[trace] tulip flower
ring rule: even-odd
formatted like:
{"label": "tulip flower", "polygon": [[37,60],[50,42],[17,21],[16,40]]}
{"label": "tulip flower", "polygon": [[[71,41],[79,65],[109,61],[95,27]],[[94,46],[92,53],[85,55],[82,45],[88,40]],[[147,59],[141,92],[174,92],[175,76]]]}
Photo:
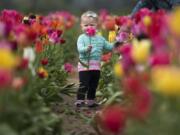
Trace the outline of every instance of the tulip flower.
{"label": "tulip flower", "polygon": [[116,40],[120,42],[125,42],[129,40],[129,33],[125,32],[121,32],[117,35]]}
{"label": "tulip flower", "polygon": [[112,53],[110,52],[106,54],[104,54],[101,58],[101,60],[104,62],[109,62],[112,56]]}
{"label": "tulip flower", "polygon": [[110,43],[114,42],[116,38],[116,32],[114,31],[109,31],[108,40]]}
{"label": "tulip flower", "polygon": [[16,58],[12,52],[8,49],[4,48],[0,48],[0,69],[12,69],[17,65],[16,60]]}
{"label": "tulip flower", "polygon": [[41,60],[41,64],[43,65],[47,65],[48,63],[48,58],[44,58],[42,59]]}
{"label": "tulip flower", "polygon": [[151,75],[152,83],[154,87],[153,88],[154,91],[167,96],[180,96],[180,68],[175,67],[159,66],[161,67],[156,67],[152,69]]}
{"label": "tulip flower", "polygon": [[148,40],[143,40],[139,42],[136,40],[134,40],[131,54],[134,61],[138,63],[143,63],[147,62],[150,54],[150,50],[151,42]]}
{"label": "tulip flower", "polygon": [[35,50],[37,53],[41,53],[43,50],[43,45],[41,41],[36,41],[35,46]]}
{"label": "tulip flower", "polygon": [[170,55],[166,52],[160,52],[156,53],[152,54],[152,55],[149,60],[149,62],[151,66],[164,65],[169,65],[171,60],[170,59]]}
{"label": "tulip flower", "polygon": [[12,83],[12,87],[17,90],[21,89],[24,84],[24,82],[23,78],[19,77],[15,77],[14,79],[13,77]]}
{"label": "tulip flower", "polygon": [[47,78],[48,77],[48,73],[47,70],[42,67],[39,67],[37,73],[40,78]]}
{"label": "tulip flower", "polygon": [[3,88],[4,88],[10,85],[10,84],[12,80],[12,73],[8,70],[4,69],[0,69],[0,89]]}
{"label": "tulip flower", "polygon": [[123,68],[121,63],[116,63],[114,66],[114,72],[115,76],[120,77],[122,77],[123,73]]}
{"label": "tulip flower", "polygon": [[146,16],[143,18],[143,22],[146,27],[147,25],[147,27],[151,25],[152,21],[150,16]]}
{"label": "tulip flower", "polygon": [[0,38],[5,36],[5,24],[2,22],[0,22]]}
{"label": "tulip flower", "polygon": [[22,22],[23,17],[21,13],[16,11],[17,10],[10,10],[4,9],[6,10],[2,10],[1,13],[0,20],[10,25],[14,25],[19,24]]}
{"label": "tulip flower", "polygon": [[179,28],[180,20],[180,8],[176,9],[172,14],[173,15],[170,15],[169,21],[170,27],[173,33],[180,35],[180,26]]}
{"label": "tulip flower", "polygon": [[29,59],[25,58],[24,58],[20,60],[18,66],[18,68],[23,69],[27,69],[29,64]]}
{"label": "tulip flower", "polygon": [[24,47],[23,58],[30,60],[28,61],[32,63],[33,63],[35,59],[36,56],[34,51],[32,47],[26,47],[25,49]]}
{"label": "tulip flower", "polygon": [[96,29],[93,27],[88,27],[85,31],[87,35],[91,37],[95,35],[96,33]]}
{"label": "tulip flower", "polygon": [[65,71],[69,73],[71,73],[73,71],[73,67],[72,64],[68,63],[65,63],[64,66]]}
{"label": "tulip flower", "polygon": [[103,109],[100,115],[100,123],[102,128],[107,131],[111,133],[116,134],[123,133],[124,129],[126,125],[127,113],[126,115],[125,109],[120,106],[116,105],[112,105],[112,106],[107,107]]}

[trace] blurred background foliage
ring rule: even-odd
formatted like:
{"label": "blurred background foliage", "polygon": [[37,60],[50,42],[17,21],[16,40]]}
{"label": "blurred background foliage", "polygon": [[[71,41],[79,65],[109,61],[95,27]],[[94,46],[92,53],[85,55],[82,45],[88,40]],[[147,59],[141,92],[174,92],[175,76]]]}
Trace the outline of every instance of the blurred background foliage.
{"label": "blurred background foliage", "polygon": [[138,0],[1,0],[0,3],[0,10],[5,9],[15,9],[25,13],[31,13],[29,12],[40,13],[46,13],[61,10],[67,10],[77,15],[86,10],[93,10],[97,11],[101,9],[106,9],[109,11],[114,13],[115,14],[129,14],[133,7],[137,1]]}

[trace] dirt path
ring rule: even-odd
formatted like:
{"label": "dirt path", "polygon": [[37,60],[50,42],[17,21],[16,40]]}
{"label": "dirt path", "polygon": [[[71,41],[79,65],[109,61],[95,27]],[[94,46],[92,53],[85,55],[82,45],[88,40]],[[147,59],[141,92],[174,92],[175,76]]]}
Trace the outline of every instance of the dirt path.
{"label": "dirt path", "polygon": [[[60,111],[61,117],[62,115],[63,123],[63,135],[97,135],[94,130],[91,126],[91,119],[94,114],[95,114],[95,110],[87,110],[78,112],[75,107],[74,104],[75,98],[75,94],[71,96],[73,97],[68,96],[64,96],[64,100],[63,104],[62,104],[58,107],[61,108]],[[70,83],[74,83],[78,84],[78,76],[76,72],[75,74],[71,75],[68,80]]]}

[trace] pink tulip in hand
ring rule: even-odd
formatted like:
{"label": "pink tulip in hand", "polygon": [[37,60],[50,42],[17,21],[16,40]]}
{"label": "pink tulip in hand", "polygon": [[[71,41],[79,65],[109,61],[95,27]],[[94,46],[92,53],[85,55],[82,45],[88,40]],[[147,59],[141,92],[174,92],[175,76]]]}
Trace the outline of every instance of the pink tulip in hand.
{"label": "pink tulip in hand", "polygon": [[95,28],[90,26],[91,27],[88,27],[85,31],[87,35],[91,37],[95,35],[96,33],[96,29]]}

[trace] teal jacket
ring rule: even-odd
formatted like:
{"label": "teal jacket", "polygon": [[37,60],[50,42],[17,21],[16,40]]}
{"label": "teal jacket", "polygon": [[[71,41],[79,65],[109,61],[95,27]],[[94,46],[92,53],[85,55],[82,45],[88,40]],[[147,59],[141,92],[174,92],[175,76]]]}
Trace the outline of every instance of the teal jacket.
{"label": "teal jacket", "polygon": [[[79,59],[82,61],[87,62],[89,60],[95,60],[100,61],[101,59],[101,55],[102,57],[103,50],[111,51],[113,49],[113,45],[107,41],[102,36],[96,35],[92,37],[90,37],[85,34],[81,34],[78,39],[77,43],[77,47],[79,54]],[[92,45],[92,49],[90,53],[87,50],[89,45]]]}

